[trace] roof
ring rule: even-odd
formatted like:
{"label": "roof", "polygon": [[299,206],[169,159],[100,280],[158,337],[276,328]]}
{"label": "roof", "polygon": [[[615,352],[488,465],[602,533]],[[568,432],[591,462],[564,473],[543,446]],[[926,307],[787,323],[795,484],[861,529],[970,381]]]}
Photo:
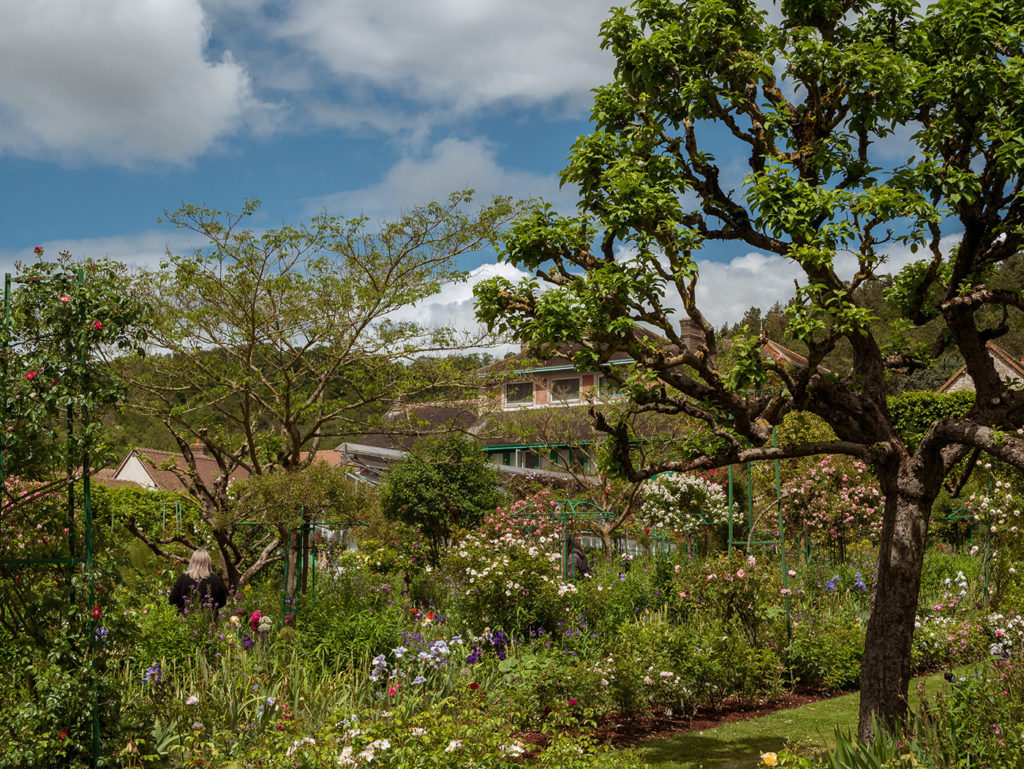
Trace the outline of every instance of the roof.
{"label": "roof", "polygon": [[[355,480],[367,482],[376,485],[384,472],[392,462],[402,459],[407,453],[406,451],[381,448],[364,444],[344,443],[337,448],[346,455],[346,463],[351,467],[350,476]],[[532,468],[524,468],[502,465],[494,465],[495,469],[505,474],[519,475],[557,480],[578,480],[576,476],[568,473]],[[586,476],[586,482],[596,484],[600,482],[597,478]]]}
{"label": "roof", "polygon": [[[1009,371],[1010,375],[1024,382],[1024,363],[990,340],[986,345],[990,354],[996,362],[1004,365]],[[937,389],[937,393],[944,393],[954,389],[954,384],[964,377],[970,378],[966,365],[963,365],[947,379],[945,383]],[[973,379],[969,389],[974,390]]]}
{"label": "roof", "polygon": [[482,421],[477,401],[459,401],[452,403],[431,402],[394,404],[386,415],[387,425],[379,430],[362,434],[356,439],[360,445],[393,450],[407,451],[422,438],[440,433],[455,432],[478,435]]}
{"label": "roof", "polygon": [[785,363],[800,368],[806,368],[809,364],[808,359],[792,350],[772,340],[768,340],[763,344],[762,349],[764,354],[779,363]]}
{"label": "roof", "polygon": [[[554,353],[547,357],[540,358],[525,350],[511,355],[481,368],[479,372],[481,375],[494,374],[504,374],[509,372],[528,373],[537,373],[550,370],[566,370],[574,368],[572,356],[583,348],[578,342],[560,346]],[[624,351],[615,351],[608,358],[608,363],[624,364],[632,361],[631,356]]]}
{"label": "roof", "polygon": [[[183,454],[159,450],[137,448],[129,452],[113,473],[112,480],[120,480],[118,476],[133,456],[138,457],[147,474],[158,489],[165,491],[185,491],[185,486],[171,469],[162,469],[169,464],[182,472],[186,472],[187,464]],[[222,473],[216,460],[197,452],[194,456],[196,470],[203,483],[210,484]],[[248,470],[238,467],[230,475],[232,480],[240,480],[249,476]]]}
{"label": "roof", "polygon": [[116,472],[116,468],[104,468],[93,471],[90,475],[90,482],[112,488],[124,487],[137,485],[130,481],[124,480],[120,480],[114,477]]}

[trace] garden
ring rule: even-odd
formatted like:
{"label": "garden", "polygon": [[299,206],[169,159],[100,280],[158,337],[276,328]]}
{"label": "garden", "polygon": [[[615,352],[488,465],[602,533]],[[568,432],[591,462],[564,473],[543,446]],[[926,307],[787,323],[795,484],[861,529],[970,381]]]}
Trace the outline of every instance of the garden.
{"label": "garden", "polygon": [[[238,214],[187,204],[164,217],[198,246],[138,275],[107,261],[38,260],[6,280],[0,338],[0,767],[626,767],[673,764],[673,755],[647,753],[642,738],[803,698],[858,690],[857,727],[818,740],[745,744],[731,765],[822,767],[1018,767],[1024,764],[1024,603],[1021,513],[1024,490],[1024,110],[1024,17],[1019,0],[782,2],[770,13],[746,0],[636,0],[601,26],[601,46],[615,59],[614,81],[594,91],[593,132],[576,140],[559,181],[580,197],[572,214],[540,201],[497,198],[473,212],[468,191],[380,223],[321,214],[302,225],[249,230],[260,203],[248,199]],[[550,475],[504,482],[456,418],[437,434],[411,419],[396,428],[403,438],[422,437],[372,485],[337,441],[386,434],[406,405],[479,407],[481,348],[497,338],[596,379],[573,394],[588,419],[587,470],[558,485]],[[707,258],[754,263],[796,285],[771,322],[718,330],[703,311]],[[464,275],[459,257],[491,247],[510,267],[474,285],[476,332],[397,320]],[[97,471],[139,444],[175,455],[160,467],[180,488],[170,494],[99,482]],[[197,549],[205,547],[230,591],[223,606],[169,603],[170,590]],[[936,684],[912,702],[913,677],[926,672]]]}
{"label": "garden", "polygon": [[[359,521],[341,538],[335,528],[314,528],[307,585],[288,591],[282,563],[232,592],[224,608],[188,604],[181,614],[166,599],[179,572],[126,530],[128,519],[194,537],[200,518],[187,503],[168,519],[164,512],[181,497],[138,489],[93,487],[94,557],[91,589],[83,571],[46,571],[45,563],[5,573],[3,727],[8,735],[2,766],[90,766],[111,766],[208,767],[433,766],[640,766],[644,734],[684,730],[693,718],[772,706],[793,693],[831,695],[858,687],[881,506],[868,468],[844,458],[826,457],[787,465],[777,490],[749,468],[734,467],[732,507],[725,475],[665,475],[645,484],[639,503],[614,541],[634,544],[635,556],[588,546],[587,523],[561,515],[564,490],[546,490],[454,516],[438,548],[423,513],[406,523],[395,500],[410,489],[397,481],[349,498]],[[952,766],[966,754],[987,766],[1013,766],[1023,751],[1018,696],[1005,696],[1024,685],[1015,658],[1024,641],[1023,594],[1014,576],[1021,543],[1016,474],[981,464],[957,508],[936,521],[925,562],[912,656],[916,672],[946,671],[948,689],[913,716],[914,736],[876,738],[872,751],[888,748],[895,765]],[[67,491],[46,489],[21,508],[19,535],[5,543],[6,555],[38,556],[60,539]],[[766,752],[748,764],[859,766],[856,737],[837,735],[836,753]],[[763,487],[772,513],[750,530],[745,490]],[[573,573],[563,556],[566,538],[586,537],[587,573]],[[466,488],[463,499],[486,505],[494,487]],[[32,615],[54,618],[43,626]]]}

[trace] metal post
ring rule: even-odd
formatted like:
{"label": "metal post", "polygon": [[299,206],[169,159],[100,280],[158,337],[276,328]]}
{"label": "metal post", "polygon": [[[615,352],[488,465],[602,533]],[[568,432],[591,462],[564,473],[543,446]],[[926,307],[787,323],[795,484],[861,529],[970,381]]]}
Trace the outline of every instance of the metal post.
{"label": "metal post", "polygon": [[[787,591],[784,595],[784,601],[786,613],[787,637],[787,647],[792,641],[791,599],[788,589],[788,568],[785,541],[783,511],[782,502],[780,466],[779,460],[775,458],[774,463],[777,514],[778,518],[778,529],[779,547],[783,589]],[[772,436],[772,446],[776,447],[776,429],[773,425]]]}
{"label": "metal post", "polygon": [[734,534],[733,525],[734,503],[734,491],[733,484],[734,480],[733,469],[733,465],[728,465],[728,534],[727,555],[731,556]]}
{"label": "metal post", "polygon": [[[8,329],[10,311],[11,273],[5,273],[4,284],[3,331],[2,369],[3,381],[2,396],[3,400],[2,404],[3,416],[6,423],[8,416],[7,387],[9,371],[8,366],[8,348],[9,344]],[[5,424],[0,431],[0,509],[2,511],[6,492],[5,484],[6,480],[6,447],[7,429]]]}

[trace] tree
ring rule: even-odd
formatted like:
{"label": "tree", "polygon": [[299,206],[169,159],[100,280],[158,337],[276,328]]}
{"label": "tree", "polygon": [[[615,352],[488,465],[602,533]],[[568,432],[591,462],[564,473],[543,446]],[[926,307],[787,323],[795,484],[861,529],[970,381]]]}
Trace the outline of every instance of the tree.
{"label": "tree", "polygon": [[290,596],[306,591],[307,571],[300,566],[299,558],[313,550],[314,524],[333,524],[346,529],[359,524],[362,512],[376,503],[374,487],[347,478],[345,468],[329,466],[326,462],[315,462],[301,469],[254,475],[234,485],[231,492],[237,500],[234,511],[237,517],[259,525],[276,526],[292,530],[288,541],[286,593]]}
{"label": "tree", "polygon": [[[169,255],[159,271],[147,276],[146,285],[155,305],[156,320],[152,341],[156,354],[135,365],[133,377],[142,407],[161,418],[187,461],[181,480],[198,502],[230,585],[243,584],[281,555],[277,551],[286,530],[284,522],[263,529],[265,536],[240,536],[227,487],[236,469],[253,476],[308,467],[325,440],[362,432],[393,398],[448,381],[442,359],[436,366],[405,366],[412,356],[456,348],[462,341],[453,330],[392,319],[394,311],[430,297],[446,282],[460,279],[457,257],[485,246],[518,206],[501,198],[473,213],[463,212],[472,195],[458,192],[444,202],[421,206],[371,232],[366,219],[342,220],[324,214],[305,225],[254,232],[241,226],[259,207],[248,202],[239,216],[189,205],[167,215],[167,220],[202,237],[208,244],[187,255]],[[196,469],[197,445],[218,463],[217,477],[204,479]],[[169,555],[156,535],[145,538],[158,555]]]}
{"label": "tree", "polygon": [[493,512],[502,499],[497,472],[474,439],[452,433],[445,435],[421,440],[405,458],[387,471],[382,482],[381,507],[385,517],[420,529],[430,542],[432,562],[436,564],[443,549],[450,542],[453,529],[476,527],[487,512]]}
{"label": "tree", "polygon": [[[992,270],[1019,251],[1024,241],[1024,98],[1024,6],[1017,0],[938,0],[921,12],[910,0],[782,0],[782,23],[773,24],[750,0],[637,0],[627,9],[616,9],[602,28],[602,45],[616,57],[615,81],[595,91],[592,134],[577,139],[562,178],[580,189],[579,216],[565,217],[540,204],[509,232],[503,256],[537,275],[518,285],[495,279],[477,289],[478,315],[495,329],[538,344],[583,343],[575,361],[582,369],[599,364],[613,350],[626,349],[637,362],[630,386],[635,409],[698,418],[710,431],[703,450],[681,452],[673,461],[638,463],[625,424],[594,411],[595,424],[614,438],[616,466],[630,479],[754,460],[829,454],[857,457],[875,469],[885,505],[861,678],[860,733],[871,737],[873,716],[888,723],[905,715],[916,604],[931,506],[948,475],[974,448],[1024,468],[1024,444],[1013,431],[1024,423],[1024,394],[1001,383],[984,344],[1005,333],[1024,305],[1021,287],[993,288],[986,282]],[[696,305],[697,253],[715,243],[779,255],[803,268],[796,301],[787,308],[789,333],[808,347],[807,365],[796,367],[763,358],[758,337],[734,342],[727,355],[718,349],[712,327]],[[889,373],[911,371],[950,347],[964,359],[979,395],[967,415],[934,420],[914,448],[899,438],[885,399]],[[884,347],[873,327],[873,314],[858,301],[857,287],[885,270],[886,248],[922,249],[924,258],[895,275],[887,300],[899,315]],[[787,413],[804,411],[819,415],[834,431],[836,439],[772,445],[772,429]],[[841,371],[820,363],[840,345],[849,346],[850,365]],[[698,330],[701,341],[687,345],[676,320],[681,316]],[[729,179],[734,152],[750,169],[744,179]]]}

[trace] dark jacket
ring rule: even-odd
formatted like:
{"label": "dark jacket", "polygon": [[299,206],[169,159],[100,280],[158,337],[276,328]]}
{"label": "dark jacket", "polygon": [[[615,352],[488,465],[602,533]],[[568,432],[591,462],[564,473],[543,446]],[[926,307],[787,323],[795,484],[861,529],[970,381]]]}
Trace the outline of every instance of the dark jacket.
{"label": "dark jacket", "polygon": [[573,548],[571,555],[571,570],[570,575],[575,578],[583,577],[590,573],[590,568],[581,544],[575,542]]}
{"label": "dark jacket", "polygon": [[227,597],[227,591],[224,583],[220,576],[212,572],[208,577],[197,581],[187,574],[183,573],[176,581],[169,596],[169,602],[177,607],[179,612],[184,612],[186,598],[190,601],[194,609],[204,605],[212,605],[216,610],[225,605]]}

